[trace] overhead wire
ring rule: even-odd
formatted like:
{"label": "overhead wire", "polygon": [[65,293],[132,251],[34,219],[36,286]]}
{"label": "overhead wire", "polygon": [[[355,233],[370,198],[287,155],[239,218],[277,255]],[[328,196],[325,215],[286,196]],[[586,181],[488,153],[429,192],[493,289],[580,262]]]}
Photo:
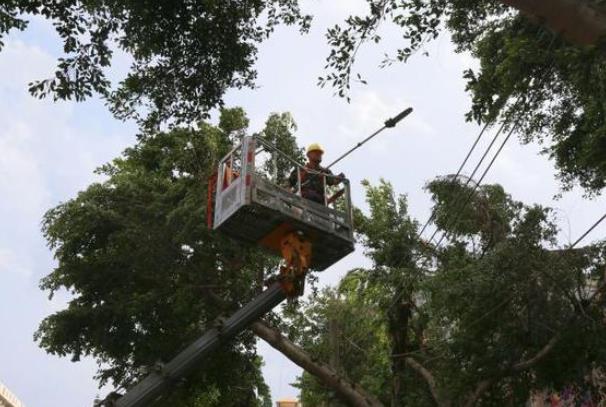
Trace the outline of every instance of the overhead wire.
{"label": "overhead wire", "polygon": [[[471,200],[487,174],[507,143],[511,136],[514,132],[519,124],[519,119],[510,130],[506,137],[501,144],[488,165],[477,182],[475,184],[471,191],[468,194],[459,211],[456,212],[454,220],[449,225],[454,226]],[[445,230],[441,237],[436,244],[437,247],[440,247],[441,242],[450,234]]]}
{"label": "overhead wire", "polygon": [[[473,195],[488,172],[505,145],[515,130],[519,121],[519,119],[511,129],[503,142],[502,142],[497,151],[484,171],[480,179],[475,185],[471,193],[467,196],[462,208],[457,214],[455,218],[455,222],[471,199]],[[483,154],[471,175],[464,184],[467,185],[475,174],[486,157],[500,134],[505,127],[506,122],[504,122],[499,129],[499,130]],[[388,309],[391,310],[402,297],[404,290],[401,290],[396,296]],[[446,235],[446,231],[439,240],[435,246],[438,247]],[[436,229],[428,241],[431,242],[439,230],[440,229]],[[416,237],[420,237],[419,233]]]}
{"label": "overhead wire", "polygon": [[[456,213],[454,222],[456,222],[480,185],[492,167],[505,146],[519,125],[530,104],[528,103],[511,128],[484,171],[472,190],[466,197],[461,210]],[[491,123],[487,123],[483,128],[471,147],[455,175],[454,179],[455,183],[484,133]],[[496,140],[508,122],[513,117],[509,117],[503,123],[473,171],[471,176],[467,179],[466,186],[473,177],[488,154]],[[573,249],[595,229],[600,224],[606,219],[606,213],[593,224],[572,244],[567,249],[569,250]],[[430,216],[416,237],[420,238],[427,227],[435,218],[436,213],[435,207]],[[511,300],[511,296],[508,296],[495,307],[488,310],[485,315],[481,316],[478,320],[482,319],[502,306],[504,302]],[[404,290],[400,290],[388,309],[388,313],[404,294]],[[438,247],[446,236],[446,231],[436,245]],[[548,47],[549,51],[553,46],[555,39],[555,35]],[[435,231],[428,242],[432,241],[436,234]],[[520,95],[514,104],[518,104],[521,99]]]}
{"label": "overhead wire", "polygon": [[[514,133],[531,104],[531,97],[525,105],[521,112],[518,116],[506,137],[501,144],[480,178],[475,184],[471,192],[467,195],[463,204],[460,208],[454,215],[454,221],[445,220],[445,230],[435,246],[438,248],[443,240],[451,234],[447,230],[456,224],[465,209],[471,200],[487,174],[509,140],[512,134]],[[504,120],[499,130],[488,147],[472,173],[465,183],[464,187],[466,187],[472,179],[491,149],[498,136],[513,117],[512,114]],[[554,34],[546,51],[551,50],[555,42],[556,37]],[[523,98],[521,94],[514,103],[514,107],[520,104]],[[428,242],[431,242],[440,229],[437,227]],[[529,81],[528,86],[531,86]],[[455,204],[459,202],[458,199]]]}
{"label": "overhead wire", "polygon": [[[456,213],[454,222],[456,222],[480,185],[492,167],[505,146],[517,128],[530,104],[528,103],[511,128],[495,154],[470,193],[466,197],[461,210]],[[470,182],[488,155],[497,139],[513,117],[511,114],[510,117],[506,118],[495,135],[474,169],[471,175],[466,181],[466,185]],[[493,122],[487,122],[481,130],[478,136],[467,153],[463,161],[459,167],[454,177],[454,182],[456,182],[483,135]],[[573,248],[601,223],[606,218],[606,213],[597,221],[570,246],[569,249]],[[435,218],[436,213],[435,207],[430,216],[421,229],[417,234],[417,238],[420,238],[427,227]],[[388,313],[404,294],[404,290],[399,290],[399,292],[389,306]],[[548,51],[552,48],[556,37],[554,36],[548,47]],[[446,231],[436,245],[438,247],[446,236]],[[428,241],[431,242],[439,229],[436,230]],[[516,105],[522,100],[520,95],[514,104]],[[488,313],[493,312],[492,308]]]}
{"label": "overhead wire", "polygon": [[[483,127],[472,145],[463,161],[459,167],[455,175],[454,180],[456,181],[462,170],[469,159],[486,130],[490,126],[491,122],[487,122]],[[434,220],[436,213],[435,209],[432,211],[430,216],[423,226],[421,230],[418,234],[418,237],[421,237],[423,233],[429,224]]]}
{"label": "overhead wire", "polygon": [[[483,162],[490,152],[494,144],[499,137],[505,126],[506,122],[504,121],[484,152],[479,161],[474,168],[474,169],[465,182],[464,186],[467,186],[473,178]],[[431,236],[427,242],[432,242],[434,238],[439,231],[439,228],[436,229]],[[453,185],[457,182],[456,176],[453,181]]]}
{"label": "overhead wire", "polygon": [[[509,294],[502,300],[493,307],[489,309],[483,314],[471,322],[470,325],[475,325],[488,316],[502,307],[506,305],[507,302],[511,301],[514,296],[513,294]],[[590,233],[600,224],[606,219],[606,212],[593,224],[572,244],[566,249],[571,250],[573,249]],[[392,303],[388,309],[389,311],[401,297],[403,291],[400,291],[400,293]],[[447,342],[443,339],[437,337],[432,339],[439,342]]]}
{"label": "overhead wire", "polygon": [[[455,216],[457,221],[469,201],[492,166],[508,141],[516,129],[526,111],[531,103],[527,103],[525,108],[523,109],[523,113],[519,115],[515,123],[511,128],[505,139],[501,144],[477,183],[474,187],[471,194],[468,195],[462,208]],[[497,138],[509,122],[513,117],[513,114],[511,114],[504,120],[497,133],[483,154],[471,175],[467,180],[465,185],[467,185],[475,174],[492,148]],[[392,302],[388,309],[390,311],[401,298],[405,291],[401,289]],[[551,50],[555,42],[556,37],[554,34],[547,49],[547,52]],[[544,35],[544,31],[540,28],[536,38],[540,39]],[[514,103],[515,106],[522,100],[522,96],[520,94]],[[440,229],[436,229],[429,241],[430,243]],[[444,239],[445,235],[444,233],[436,245],[437,248],[443,239]],[[432,215],[435,216],[435,207]],[[467,156],[464,162],[469,158]],[[416,237],[420,237],[419,233]]]}
{"label": "overhead wire", "polygon": [[[483,314],[471,322],[470,326],[478,323],[497,310],[513,299],[514,295],[510,294],[511,295],[506,296],[502,301],[498,303],[493,307],[489,309]],[[575,248],[580,242],[600,224],[606,219],[606,212],[580,236],[576,241],[566,248],[566,250],[571,250]],[[442,338],[432,338],[439,342],[445,342]],[[595,293],[589,298],[592,299],[595,295]]]}
{"label": "overhead wire", "polygon": [[606,219],[606,212],[602,217],[597,220],[591,227],[572,244],[569,248],[570,249],[574,248],[579,243],[590,233],[605,219]]}

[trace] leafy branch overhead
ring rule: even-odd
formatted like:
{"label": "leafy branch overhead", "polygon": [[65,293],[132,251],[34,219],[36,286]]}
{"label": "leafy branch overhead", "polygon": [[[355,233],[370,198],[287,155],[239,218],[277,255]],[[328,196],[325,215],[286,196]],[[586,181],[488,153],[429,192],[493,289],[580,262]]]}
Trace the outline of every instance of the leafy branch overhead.
{"label": "leafy branch overhead", "polygon": [[[504,3],[523,3],[511,1],[428,0],[424,1],[368,0],[369,14],[364,16],[351,16],[341,25],[328,30],[327,37],[331,49],[326,66],[327,72],[320,80],[320,85],[330,84],[340,96],[347,98],[352,81],[352,74],[358,49],[365,43],[373,44],[383,41],[380,32],[381,26],[386,24],[395,25],[401,32],[400,42],[385,44],[393,50],[380,65],[384,66],[397,61],[406,62],[418,51],[426,53],[424,45],[442,33],[448,33],[458,52],[468,52],[479,60],[479,69],[466,71],[464,75],[471,98],[471,107],[466,116],[467,120],[488,123],[513,117],[520,120],[518,131],[523,142],[537,141],[545,146],[544,152],[554,159],[564,188],[571,188],[577,181],[590,194],[599,192],[606,184],[606,162],[603,146],[606,135],[606,41],[598,41],[594,46],[580,46],[556,35],[540,17],[522,14]],[[589,15],[602,22],[606,21],[606,8],[597,1],[557,1],[575,10],[594,6]],[[566,17],[560,13],[557,28],[574,27],[573,13]],[[507,102],[519,99],[522,103]],[[605,22],[601,32],[606,32]],[[532,3],[540,5],[542,1]]]}
{"label": "leafy branch overhead", "polygon": [[[203,118],[208,110],[222,104],[222,96],[228,88],[253,87],[256,75],[254,67],[258,44],[267,38],[279,24],[297,25],[301,32],[307,32],[312,17],[301,13],[297,0],[264,0],[214,1],[192,0],[170,1],[93,1],[89,0],[71,1],[8,0],[0,4],[0,41],[11,29],[24,30],[28,26],[27,18],[32,15],[43,17],[52,23],[63,44],[64,55],[59,60],[53,77],[35,81],[30,84],[30,92],[37,97],[52,96],[55,100],[62,99],[84,100],[96,93],[105,98],[112,112],[119,118],[138,118],[141,124],[151,128],[164,121],[193,123]],[[116,49],[123,50],[132,57],[133,62],[125,79],[115,86],[110,83],[106,75]]]}
{"label": "leafy branch overhead", "polygon": [[[362,76],[354,72],[355,60],[362,45],[382,43],[381,27],[388,24],[399,29],[401,39],[388,45],[392,49],[379,66],[408,61],[417,52],[427,53],[425,45],[442,33],[448,33],[458,52],[468,52],[479,60],[479,69],[465,71],[464,76],[471,99],[467,120],[488,123],[513,118],[520,121],[517,129],[523,142],[537,141],[544,144],[544,152],[554,159],[564,190],[578,183],[590,194],[598,194],[606,184],[604,141],[606,134],[606,42],[597,39],[606,31],[606,6],[599,0],[540,0],[531,4],[514,0],[413,0],[367,0],[368,14],[349,16],[343,24],[331,27],[326,34],[330,50],[319,86],[333,86],[336,94],[349,100],[351,83],[366,83]],[[0,4],[0,42],[10,30],[25,30],[30,15],[40,16],[52,22],[63,43],[63,53],[53,77],[32,82],[29,89],[34,96],[81,100],[96,94],[101,95],[117,118],[136,118],[144,131],[153,131],[160,124],[194,123],[205,117],[210,109],[222,105],[222,98],[228,88],[255,87],[257,47],[281,24],[297,26],[303,34],[309,30],[312,18],[301,11],[298,0],[178,1],[105,1],[79,0],[50,2],[37,0],[8,0]],[[124,51],[134,60],[125,79],[112,85],[106,75],[116,49]],[[593,45],[581,46],[571,42],[587,43],[588,38]],[[544,17],[531,14],[547,10]],[[563,38],[555,34],[564,31]]]}

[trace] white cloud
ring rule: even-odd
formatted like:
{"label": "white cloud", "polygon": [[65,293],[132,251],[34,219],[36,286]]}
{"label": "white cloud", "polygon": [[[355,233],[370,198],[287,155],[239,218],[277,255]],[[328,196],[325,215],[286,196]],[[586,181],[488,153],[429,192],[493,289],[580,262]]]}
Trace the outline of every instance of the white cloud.
{"label": "white cloud", "polygon": [[456,53],[456,60],[459,64],[461,70],[471,69],[475,71],[479,70],[480,66],[480,63],[478,59],[474,57],[468,52],[462,52],[460,53]]}
{"label": "white cloud", "polygon": [[18,257],[14,251],[8,248],[4,248],[0,247],[0,276],[5,273],[14,273],[23,276],[28,277],[32,275],[31,267],[25,265],[25,260]]}
{"label": "white cloud", "polygon": [[22,93],[26,89],[27,84],[35,79],[41,79],[53,72],[52,68],[55,62],[54,58],[39,47],[35,45],[27,44],[20,40],[12,39],[7,41],[2,51],[2,58],[0,58],[0,69],[3,73],[3,79],[0,85],[0,89],[4,90],[9,89]]}
{"label": "white cloud", "polygon": [[49,194],[45,186],[44,179],[33,153],[29,145],[31,141],[31,128],[23,122],[9,122],[9,125],[0,130],[0,172],[0,210],[0,214],[13,217],[18,216],[32,217],[38,215],[48,203]]}
{"label": "white cloud", "polygon": [[[339,139],[336,144],[340,144],[340,149],[347,148],[354,145],[380,128],[387,119],[394,117],[406,108],[412,106],[411,102],[402,98],[391,98],[368,89],[364,89],[356,94],[352,99],[351,107],[347,120],[340,120],[336,134]],[[436,134],[434,127],[425,119],[423,111],[414,111],[405,118],[395,128],[384,130],[390,134],[381,135],[381,142],[376,141],[368,144],[364,148],[374,155],[384,155],[394,151],[401,151],[403,145],[409,142],[411,137],[423,137],[432,136]]]}
{"label": "white cloud", "polygon": [[[10,335],[0,335],[0,374],[27,405],[56,405],[73,406],[90,404],[98,391],[92,379],[95,369],[91,359],[75,365],[68,360],[45,354],[32,340],[32,334],[42,318],[63,307],[70,296],[62,291],[52,302],[37,286],[39,278],[50,272],[55,266],[40,231],[40,221],[45,210],[60,202],[74,197],[76,193],[98,177],[91,173],[94,168],[118,155],[125,146],[132,143],[135,133],[132,124],[120,123],[112,119],[100,100],[94,100],[84,103],[57,102],[35,99],[27,92],[27,84],[33,80],[43,78],[53,73],[56,63],[53,46],[43,48],[18,39],[10,35],[0,56],[0,71],[3,75],[0,87],[0,219],[0,325],[12,327]],[[40,21],[34,19],[30,32],[35,33],[40,44],[47,45],[46,28],[40,26]],[[51,382],[41,378],[53,377]]]}
{"label": "white cloud", "polygon": [[[54,68],[55,58],[38,47],[18,40],[8,40],[0,60],[0,70],[6,80],[0,81],[0,122],[5,123],[0,130],[0,213],[26,217],[24,221],[37,226],[43,212],[59,200],[65,199],[97,178],[92,172],[96,167],[117,155],[132,138],[125,139],[124,134],[134,126],[121,124],[117,126],[100,101],[91,101],[77,105],[79,112],[75,114],[76,104],[71,102],[53,102],[49,99],[39,100],[30,96],[27,90],[27,83],[43,76]],[[95,116],[99,110],[104,113],[100,116]],[[57,197],[57,192],[64,196]]]}
{"label": "white cloud", "polygon": [[0,129],[0,196],[0,212],[13,218],[22,216],[27,218],[38,217],[49,202],[49,193],[40,160],[40,147],[44,144],[50,145],[48,134],[66,127],[65,123],[73,110],[69,103],[55,104],[34,99],[27,93],[27,83],[44,75],[54,62],[53,58],[36,46],[28,45],[18,40],[7,41],[0,60],[0,69],[4,78],[0,86],[0,122],[5,123]]}

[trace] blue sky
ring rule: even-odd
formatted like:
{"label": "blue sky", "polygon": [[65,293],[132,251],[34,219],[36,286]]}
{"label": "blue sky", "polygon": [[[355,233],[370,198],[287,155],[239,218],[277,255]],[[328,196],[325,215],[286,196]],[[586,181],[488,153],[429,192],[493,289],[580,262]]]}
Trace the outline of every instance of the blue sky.
{"label": "blue sky", "polygon": [[[95,395],[100,392],[92,378],[96,366],[91,359],[72,364],[69,359],[46,355],[32,340],[33,333],[43,317],[63,307],[69,295],[63,292],[51,301],[38,288],[39,279],[51,272],[54,262],[40,231],[40,220],[46,210],[74,196],[97,178],[92,170],[116,156],[135,141],[136,125],[114,120],[97,98],[80,104],[33,99],[27,92],[28,81],[51,76],[60,45],[51,25],[35,18],[27,32],[10,34],[0,56],[0,262],[0,379],[28,406],[90,406]],[[301,37],[295,29],[281,28],[261,47],[257,66],[259,73],[257,90],[229,91],[225,99],[230,106],[243,106],[251,118],[251,131],[259,130],[270,112],[290,111],[299,125],[297,136],[301,145],[317,140],[326,147],[328,162],[379,127],[384,120],[411,105],[416,111],[395,129],[381,135],[381,141],[371,143],[338,166],[352,181],[355,203],[364,206],[359,183],[364,178],[376,183],[382,177],[391,181],[398,192],[408,195],[411,213],[423,223],[429,215],[430,200],[421,187],[436,175],[454,173],[479,130],[477,126],[464,122],[463,115],[469,107],[469,99],[464,90],[462,70],[475,64],[471,56],[454,54],[446,35],[427,46],[430,57],[415,56],[408,64],[377,69],[383,54],[401,42],[395,30],[385,26],[385,42],[378,46],[362,49],[356,67],[368,81],[368,86],[354,86],[351,104],[332,96],[331,89],[321,89],[316,86],[328,51],[324,37],[326,28],[339,22],[350,13],[365,10],[365,2],[356,0],[303,1],[305,9],[316,15],[311,34]],[[541,146],[521,144],[512,138],[485,181],[501,183],[517,200],[556,207],[562,245],[572,241],[602,214],[604,199],[587,201],[577,189],[554,203],[551,198],[559,191],[552,163],[539,153]],[[296,395],[296,390],[289,386],[300,369],[261,342],[260,349],[266,360],[264,373],[275,398]],[[348,269],[368,263],[359,250],[320,275],[321,284],[334,284]],[[128,56],[118,53],[110,75],[115,80],[121,78],[128,66]],[[588,241],[603,236],[606,229],[600,226],[588,237]]]}

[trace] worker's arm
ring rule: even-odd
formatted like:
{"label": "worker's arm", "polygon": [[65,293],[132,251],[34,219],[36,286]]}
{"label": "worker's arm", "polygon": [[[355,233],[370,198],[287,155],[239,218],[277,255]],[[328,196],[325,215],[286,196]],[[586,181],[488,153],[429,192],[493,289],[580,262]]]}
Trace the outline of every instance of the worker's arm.
{"label": "worker's arm", "polygon": [[292,188],[297,188],[298,178],[298,168],[295,168],[291,173],[288,180],[289,186]]}
{"label": "worker's arm", "polygon": [[326,177],[326,184],[330,186],[338,185],[339,184],[345,180],[345,176],[343,172],[335,176],[333,174],[329,169],[326,169],[326,174],[331,175]]}

